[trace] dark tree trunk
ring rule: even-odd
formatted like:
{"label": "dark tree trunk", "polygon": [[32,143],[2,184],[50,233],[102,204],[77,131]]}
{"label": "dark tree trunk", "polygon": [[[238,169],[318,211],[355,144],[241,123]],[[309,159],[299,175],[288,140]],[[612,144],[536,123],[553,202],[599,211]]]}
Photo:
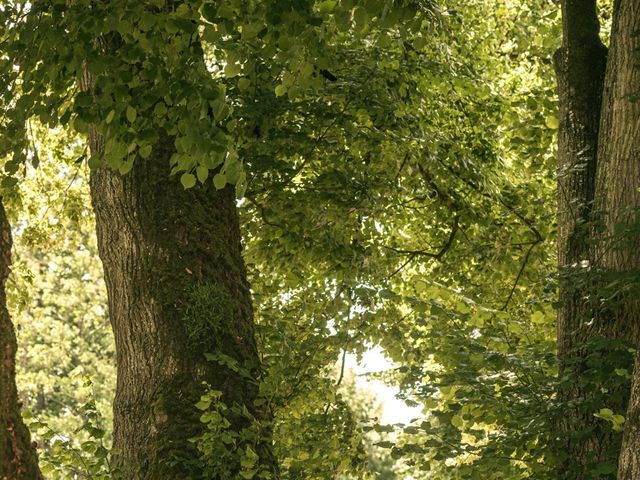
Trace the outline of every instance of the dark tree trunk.
{"label": "dark tree trunk", "polygon": [[[608,56],[599,39],[599,28],[595,0],[563,0],[563,15],[563,46],[556,55],[561,121],[559,136],[559,174],[558,255],[562,281],[560,291],[561,308],[558,313],[558,347],[561,383],[558,398],[566,405],[564,418],[560,422],[560,443],[565,459],[560,470],[560,477],[580,480],[592,477],[594,468],[607,466],[610,470],[606,478],[615,478],[615,464],[620,448],[620,436],[615,434],[608,423],[593,415],[601,408],[609,408],[617,414],[624,413],[628,402],[629,387],[620,376],[612,373],[615,362],[624,356],[624,344],[637,345],[640,330],[638,302],[627,293],[608,290],[614,276],[619,280],[640,266],[640,246],[638,232],[620,230],[620,225],[635,223],[636,213],[628,210],[640,206],[640,177],[638,104],[631,103],[630,93],[640,93],[638,71],[633,69],[633,32],[638,30],[640,0],[616,0],[610,52]],[[637,461],[638,451],[631,454]]]}
{"label": "dark tree trunk", "polygon": [[576,404],[559,419],[560,447],[563,458],[560,469],[560,478],[582,479],[590,466],[602,460],[597,452],[606,451],[610,440],[609,435],[597,428],[599,421],[585,405],[588,395],[582,383],[581,367],[582,347],[588,338],[587,325],[591,317],[585,302],[584,276],[587,271],[583,267],[589,260],[589,225],[595,192],[596,163],[602,92],[606,61],[606,50],[599,39],[599,27],[594,0],[566,0],[562,2],[563,24],[563,45],[556,53],[554,60],[558,85],[560,113],[560,126],[558,134],[558,264],[561,272],[560,297],[557,326],[558,350],[560,365],[560,379],[564,378],[559,391],[559,399],[564,405]]}
{"label": "dark tree trunk", "polygon": [[[203,430],[195,404],[205,389],[203,381],[223,392],[224,403],[243,405],[264,424],[264,439],[256,447],[262,467],[276,475],[277,469],[271,450],[269,435],[270,414],[253,404],[258,395],[258,384],[237,372],[205,359],[205,353],[222,354],[232,357],[257,377],[261,368],[254,336],[252,301],[241,252],[241,238],[233,188],[228,187],[218,192],[211,186],[198,186],[185,191],[176,178],[169,176],[169,159],[173,151],[173,138],[164,137],[147,160],[137,159],[131,172],[123,176],[104,168],[91,173],[91,192],[96,218],[99,251],[104,267],[112,326],[115,334],[118,378],[114,408],[114,452],[126,478],[155,480],[183,478],[203,478],[197,467],[190,467],[198,455],[190,439]],[[231,429],[238,431],[247,425],[247,420],[232,417]],[[100,140],[94,137],[91,142],[94,155],[102,150]]]}
{"label": "dark tree trunk", "polygon": [[15,359],[17,344],[12,321],[6,306],[5,283],[10,271],[12,242],[10,227],[0,197],[0,480],[37,480],[42,478],[38,466],[38,462],[35,445],[31,443],[29,432],[22,420],[15,381]]}

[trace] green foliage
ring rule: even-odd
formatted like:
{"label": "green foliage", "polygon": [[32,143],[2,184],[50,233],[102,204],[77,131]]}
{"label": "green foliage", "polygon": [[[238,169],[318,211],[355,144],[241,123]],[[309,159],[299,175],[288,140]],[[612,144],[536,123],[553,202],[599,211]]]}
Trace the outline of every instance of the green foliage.
{"label": "green foliage", "polygon": [[[12,277],[8,287],[8,303],[16,326],[19,349],[17,355],[17,378],[22,403],[38,420],[47,424],[53,431],[69,440],[74,448],[80,448],[80,443],[87,440],[86,431],[75,432],[83,424],[81,406],[93,399],[107,426],[111,424],[112,414],[111,402],[115,385],[115,349],[108,317],[102,268],[97,258],[97,249],[93,232],[94,225],[86,183],[86,169],[77,162],[84,148],[77,138],[62,130],[51,133],[34,122],[31,129],[39,152],[40,163],[37,169],[28,167],[19,188],[4,192],[4,199],[12,214],[14,244]],[[111,435],[109,427],[104,440],[109,444]],[[85,382],[86,377],[94,380],[91,389]]]}
{"label": "green foliage", "polygon": [[[369,0],[181,2],[104,1],[14,3],[0,8],[0,38],[7,46],[0,60],[0,105],[6,117],[1,123],[0,156],[8,155],[4,185],[14,204],[30,214],[15,217],[18,257],[12,301],[25,351],[20,380],[27,406],[46,398],[39,414],[58,429],[70,419],[67,411],[82,403],[76,373],[97,375],[97,409],[105,412],[113,391],[113,358],[85,188],[69,177],[86,177],[82,144],[60,129],[46,142],[40,125],[66,125],[84,136],[91,127],[105,138],[105,156],[88,160],[92,168],[106,165],[125,174],[135,161],[152,161],[158,135],[163,129],[176,139],[171,169],[186,189],[210,181],[217,189],[236,184],[253,293],[262,366],[259,399],[275,413],[274,425],[261,425],[241,402],[225,405],[219,392],[209,390],[198,403],[205,432],[193,440],[202,455],[202,474],[209,478],[270,478],[256,467],[256,455],[271,428],[283,479],[370,478],[541,480],[555,478],[558,461],[554,424],[568,411],[555,395],[571,373],[559,377],[555,356],[554,138],[558,127],[551,57],[560,36],[557,6],[548,0],[480,2],[443,0],[438,7],[422,2]],[[226,291],[221,285],[197,284],[185,292],[184,332],[192,349],[242,376],[255,377],[226,350],[226,322],[235,313]],[[334,367],[346,352],[360,354],[380,345],[397,367],[377,377],[400,388],[400,397],[424,413],[408,425],[379,425],[375,411]],[[607,375],[626,383],[629,373],[629,347],[596,342],[580,372],[589,393],[580,413],[600,420],[606,429],[619,430],[625,420],[598,388]],[[90,471],[77,462],[103,449],[101,438],[85,428],[72,440],[53,443],[52,472]],[[632,284],[612,274],[601,293],[609,301]],[[106,479],[107,457],[94,456],[89,465]],[[598,466],[600,477],[611,476],[612,462]],[[78,457],[76,445],[87,437],[87,451]],[[79,85],[86,68],[92,77],[91,85]],[[23,171],[26,179],[10,190]],[[37,129],[33,139],[25,126]]]}
{"label": "green foliage", "polygon": [[405,399],[424,406],[425,416],[393,442],[392,455],[414,478],[545,478],[553,475],[551,432],[555,372],[554,314],[550,306],[555,293],[553,246],[553,137],[555,132],[545,119],[556,114],[552,67],[535,59],[551,55],[558,17],[555,6],[548,2],[489,5],[447,1],[437,23],[422,25],[432,41],[408,44],[395,31],[372,31],[368,41],[335,37],[326,50],[333,60],[331,73],[338,79],[298,103],[283,95],[272,98],[266,88],[261,100],[236,109],[251,132],[258,126],[259,137],[240,150],[252,174],[245,211],[248,262],[257,301],[262,345],[281,345],[263,360],[269,373],[264,386],[278,391],[277,418],[289,419],[291,397],[310,403],[322,384],[318,382],[344,349],[358,353],[380,344],[400,367],[385,379],[401,385]]}
{"label": "green foliage", "polygon": [[[109,446],[105,441],[107,430],[103,418],[96,408],[95,402],[91,400],[79,407],[78,412],[82,420],[81,426],[72,433],[75,437],[85,439],[76,447],[75,441],[53,430],[45,421],[32,421],[29,426],[32,432],[36,433],[45,443],[45,447],[40,457],[40,468],[43,474],[52,479],[59,480],[71,480],[81,478],[96,480],[108,480],[118,473],[111,468]],[[91,386],[91,382],[87,380],[87,386]]]}
{"label": "green foliage", "polygon": [[199,283],[189,288],[185,298],[185,312],[183,316],[183,323],[189,344],[195,351],[212,353],[219,352],[225,340],[228,336],[228,326],[234,314],[232,303],[226,290],[220,285]]}
{"label": "green foliage", "polygon": [[[203,412],[199,420],[207,427],[203,434],[191,440],[196,444],[201,456],[203,478],[212,478],[246,480],[271,479],[272,474],[259,465],[256,451],[260,451],[260,443],[264,441],[261,424],[249,411],[245,406],[237,404],[228,406],[221,400],[222,392],[209,389],[195,406]],[[246,426],[239,430],[232,428],[232,424],[237,425],[240,418]]]}
{"label": "green foliage", "polygon": [[[300,93],[323,83],[317,72],[330,67],[330,60],[323,53],[328,38],[332,35],[354,34],[365,36],[375,27],[388,28],[402,21],[402,32],[420,28],[420,4],[406,1],[370,2],[316,2],[311,0],[298,2],[263,2],[191,0],[176,5],[163,0],[146,2],[119,0],[99,4],[83,1],[68,4],[61,2],[12,2],[0,8],[0,36],[5,46],[0,62],[0,88],[5,93],[0,106],[7,116],[1,127],[0,156],[11,155],[5,167],[8,184],[33,151],[25,132],[25,122],[35,116],[44,124],[69,126],[81,134],[100,134],[104,139],[104,153],[88,160],[92,168],[105,165],[125,173],[129,171],[136,156],[144,159],[150,155],[162,130],[175,138],[175,152],[171,161],[174,173],[183,172],[181,179],[186,189],[194,186],[194,174],[198,169],[221,170],[215,184],[218,189],[228,183],[243,185],[244,174],[234,149],[237,120],[230,116],[235,102],[226,97],[226,80],[236,81],[247,91],[258,82],[254,72],[260,58],[273,60],[270,77],[283,76],[278,92],[293,99]],[[204,50],[210,50],[214,55],[205,63]]]}

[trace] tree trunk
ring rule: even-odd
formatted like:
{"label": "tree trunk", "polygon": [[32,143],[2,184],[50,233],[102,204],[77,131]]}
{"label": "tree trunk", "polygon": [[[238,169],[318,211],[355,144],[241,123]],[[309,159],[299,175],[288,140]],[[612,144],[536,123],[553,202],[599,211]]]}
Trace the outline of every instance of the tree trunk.
{"label": "tree trunk", "polygon": [[[598,155],[599,161],[597,172],[597,210],[603,226],[602,239],[597,243],[598,266],[603,272],[621,280],[621,287],[607,295],[615,299],[608,326],[617,335],[623,336],[637,349],[640,344],[640,298],[637,275],[640,268],[640,105],[640,64],[638,54],[640,50],[640,0],[620,0],[615,3],[612,27],[612,36],[606,76]],[[640,364],[637,357],[632,383],[631,395],[626,415],[625,432],[619,458],[618,480],[640,479]]]}
{"label": "tree trunk", "polygon": [[[205,478],[196,460],[198,453],[190,440],[204,430],[195,405],[205,390],[204,382],[223,392],[222,400],[229,406],[236,404],[246,407],[264,426],[263,437],[254,448],[260,457],[256,466],[277,475],[276,463],[271,452],[269,429],[270,415],[254,403],[258,396],[258,384],[235,370],[205,359],[205,353],[228,355],[257,377],[261,368],[255,341],[251,295],[241,254],[241,239],[233,189],[229,187],[217,192],[212,186],[198,186],[185,191],[176,178],[169,177],[169,159],[173,151],[173,139],[165,136],[147,160],[137,159],[131,172],[123,176],[104,167],[91,173],[91,194],[95,211],[99,252],[104,266],[111,320],[115,336],[118,375],[114,408],[114,449],[117,463],[126,478],[155,480],[183,478]],[[250,425],[248,420],[240,416],[229,419],[234,433]],[[101,139],[91,138],[92,154],[102,151]]]}
{"label": "tree trunk", "polygon": [[[615,2],[609,58],[599,39],[595,0],[564,0],[563,5],[563,46],[556,56],[561,116],[559,136],[559,181],[558,252],[561,277],[558,335],[561,383],[558,396],[565,405],[565,416],[560,424],[562,450],[567,455],[559,470],[562,478],[581,479],[592,478],[595,472],[606,478],[615,478],[616,460],[620,451],[620,437],[612,431],[611,424],[594,416],[602,408],[608,408],[615,414],[625,413],[630,389],[622,376],[611,373],[626,355],[624,344],[637,346],[640,339],[639,306],[637,293],[634,298],[629,275],[640,267],[640,240],[636,210],[640,205],[640,169],[639,106],[631,96],[640,93],[640,73],[634,66],[634,48],[639,47],[636,33],[640,27],[640,0],[621,0]],[[620,461],[619,478],[640,478],[623,472],[627,457],[633,458],[637,465],[640,444],[627,445],[633,438],[630,414]]]}
{"label": "tree trunk", "polygon": [[29,431],[22,420],[15,381],[15,357],[17,346],[13,324],[6,306],[5,284],[10,271],[12,242],[10,228],[0,197],[0,480],[37,480],[42,478],[38,466],[38,462],[35,445],[31,443]]}
{"label": "tree trunk", "polygon": [[582,479],[592,463],[603,461],[598,452],[606,451],[609,435],[597,428],[599,422],[584,405],[588,395],[582,383],[583,344],[588,340],[587,324],[592,317],[585,303],[584,281],[587,271],[584,266],[589,259],[589,225],[595,192],[596,163],[602,93],[607,51],[599,39],[599,29],[595,0],[566,0],[562,2],[563,24],[563,45],[556,53],[554,58],[558,87],[560,112],[560,126],[558,134],[558,235],[557,239],[558,261],[561,277],[559,294],[561,306],[558,311],[557,332],[561,385],[558,393],[562,405],[575,405],[559,419],[560,447],[562,458],[560,469],[560,478]]}

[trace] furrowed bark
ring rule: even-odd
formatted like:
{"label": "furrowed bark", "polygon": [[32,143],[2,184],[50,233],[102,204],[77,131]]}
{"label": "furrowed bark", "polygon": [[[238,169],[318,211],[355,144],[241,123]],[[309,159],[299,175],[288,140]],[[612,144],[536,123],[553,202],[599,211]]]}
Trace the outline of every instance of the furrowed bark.
{"label": "furrowed bark", "polygon": [[[603,229],[597,244],[597,267],[604,272],[623,279],[623,287],[612,293],[615,301],[608,318],[603,320],[604,327],[612,331],[613,335],[623,337],[637,349],[640,344],[640,296],[637,285],[640,266],[640,101],[640,0],[618,0],[614,7],[611,44],[606,76],[598,155],[599,160],[597,172],[597,210]],[[618,463],[618,480],[640,479],[640,354],[637,353],[632,381],[631,395],[627,409],[624,435]]]}
{"label": "furrowed bark", "polygon": [[[112,326],[115,334],[118,376],[114,406],[114,449],[116,461],[126,478],[156,480],[183,478],[205,478],[192,464],[198,455],[190,439],[202,432],[202,425],[195,404],[204,390],[203,381],[223,392],[224,403],[245,405],[265,426],[264,439],[258,447],[259,464],[278,476],[269,438],[270,414],[254,405],[258,392],[258,383],[245,378],[237,372],[205,359],[204,353],[224,354],[233,358],[257,376],[260,366],[254,335],[252,301],[241,252],[241,238],[233,188],[218,191],[212,186],[198,186],[185,191],[175,177],[170,177],[169,159],[174,151],[172,138],[164,136],[146,161],[138,157],[131,172],[123,176],[104,167],[91,173],[91,194],[95,211],[99,251],[104,267]],[[104,146],[94,134],[91,140],[92,154],[99,154]],[[236,418],[230,428],[238,431],[247,425],[246,419]]]}
{"label": "furrowed bark", "polygon": [[564,457],[559,470],[560,478],[583,479],[591,466],[603,460],[600,452],[607,451],[610,436],[598,428],[599,424],[591,412],[585,413],[584,403],[589,395],[583,388],[580,375],[584,344],[590,335],[586,326],[592,317],[585,303],[584,279],[590,256],[590,222],[594,199],[601,103],[607,52],[600,40],[595,0],[562,0],[563,28],[563,44],[553,57],[558,84],[560,124],[558,135],[558,233],[557,241],[558,264],[561,275],[557,324],[558,354],[560,365],[561,386],[558,393],[560,401],[566,405],[573,405],[558,422],[560,454]]}
{"label": "furrowed bark", "polygon": [[12,321],[6,306],[5,283],[10,272],[12,239],[10,227],[0,197],[0,480],[38,480],[42,478],[38,465],[38,460],[35,446],[31,441],[29,432],[22,419],[15,381],[15,356],[17,347],[16,338]]}
{"label": "furrowed bark", "polygon": [[[583,479],[598,474],[607,478],[640,479],[640,382],[637,357],[630,401],[628,384],[613,372],[615,366],[609,359],[627,345],[637,348],[640,340],[640,303],[636,276],[640,266],[640,235],[638,231],[640,198],[640,105],[637,101],[640,90],[638,55],[640,27],[640,0],[617,0],[614,5],[610,53],[605,61],[604,48],[599,45],[595,2],[567,1],[563,4],[564,45],[558,55],[558,79],[563,124],[559,136],[559,161],[561,172],[583,153],[585,167],[578,169],[577,182],[571,175],[559,181],[559,266],[565,277],[560,292],[561,307],[558,318],[558,335],[562,385],[558,396],[568,409],[561,431],[567,457],[560,471],[562,478]],[[616,414],[627,412],[623,445],[607,422],[594,417],[599,408],[608,408]],[[584,66],[572,71],[571,62]],[[602,83],[602,70],[606,63],[606,75]],[[619,455],[617,478],[615,462]],[[575,45],[573,52],[570,47],[572,37]],[[576,124],[589,126],[575,129]]]}

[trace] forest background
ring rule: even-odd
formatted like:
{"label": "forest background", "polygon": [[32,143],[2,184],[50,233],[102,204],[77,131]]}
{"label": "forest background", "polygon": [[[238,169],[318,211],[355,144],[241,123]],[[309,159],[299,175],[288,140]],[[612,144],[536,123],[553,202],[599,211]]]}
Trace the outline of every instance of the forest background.
{"label": "forest background", "polygon": [[[577,137],[566,119],[577,114],[575,97],[562,95],[562,48],[577,64],[592,53],[573,56],[571,12],[579,25],[599,18],[598,44],[610,44],[614,6],[609,2],[563,2],[562,8],[548,0],[440,1],[327,0],[319,2],[149,2],[147,11],[136,2],[107,2],[104,28],[77,5],[51,1],[52,7],[11,3],[3,7],[2,99],[5,164],[1,195],[13,230],[13,258],[6,299],[17,332],[16,378],[23,415],[39,450],[39,469],[46,478],[118,478],[124,468],[112,446],[117,361],[91,198],[89,172],[108,166],[135,178],[137,166],[154,160],[159,139],[146,136],[146,117],[176,138],[170,181],[185,190],[234,191],[255,318],[259,375],[222,346],[209,344],[210,329],[196,320],[220,304],[214,285],[204,283],[183,292],[185,318],[196,319],[181,335],[206,350],[207,361],[237,377],[260,380],[249,411],[215,386],[202,386],[193,410],[199,412],[193,444],[198,460],[171,449],[160,451],[169,471],[189,472],[179,478],[414,479],[634,478],[620,463],[636,337],[605,332],[572,335],[606,315],[624,319],[637,306],[634,222],[626,222],[622,243],[630,269],[590,271],[587,252],[602,244],[590,238],[583,253],[562,246],[570,222],[562,214],[594,201],[574,195],[563,208],[562,192],[583,170],[566,158],[589,150],[565,146]],[[78,27],[77,43],[93,31],[117,32],[119,41],[103,49],[129,66],[168,52],[153,46],[164,7],[167,13],[163,30],[175,44],[206,59],[197,75],[177,69],[179,82],[166,81],[163,102],[125,94],[108,107],[87,93],[121,64],[100,64],[57,31],[40,37],[30,22],[59,17]],[[398,397],[421,414],[403,424],[381,424],[375,397],[345,366],[347,357],[361,358],[372,350],[382,351],[392,367],[369,376],[398,389]],[[618,31],[639,9],[637,0],[617,3]],[[47,60],[46,40],[72,70]],[[115,83],[134,90],[144,84],[123,73]],[[178,43],[182,30],[200,37],[197,47]],[[271,444],[278,468],[266,468],[265,442]],[[607,230],[589,216],[577,230]],[[231,415],[268,425],[258,433]],[[144,207],[162,209],[187,197],[170,197],[166,203]],[[624,197],[624,209],[636,208],[637,199]],[[99,156],[96,131],[106,138]],[[626,122],[638,126],[637,107]],[[637,171],[626,175],[638,191]],[[180,215],[189,215],[190,205],[178,205]],[[201,152],[213,147],[214,154],[203,161]],[[624,33],[640,28],[635,18]]]}

